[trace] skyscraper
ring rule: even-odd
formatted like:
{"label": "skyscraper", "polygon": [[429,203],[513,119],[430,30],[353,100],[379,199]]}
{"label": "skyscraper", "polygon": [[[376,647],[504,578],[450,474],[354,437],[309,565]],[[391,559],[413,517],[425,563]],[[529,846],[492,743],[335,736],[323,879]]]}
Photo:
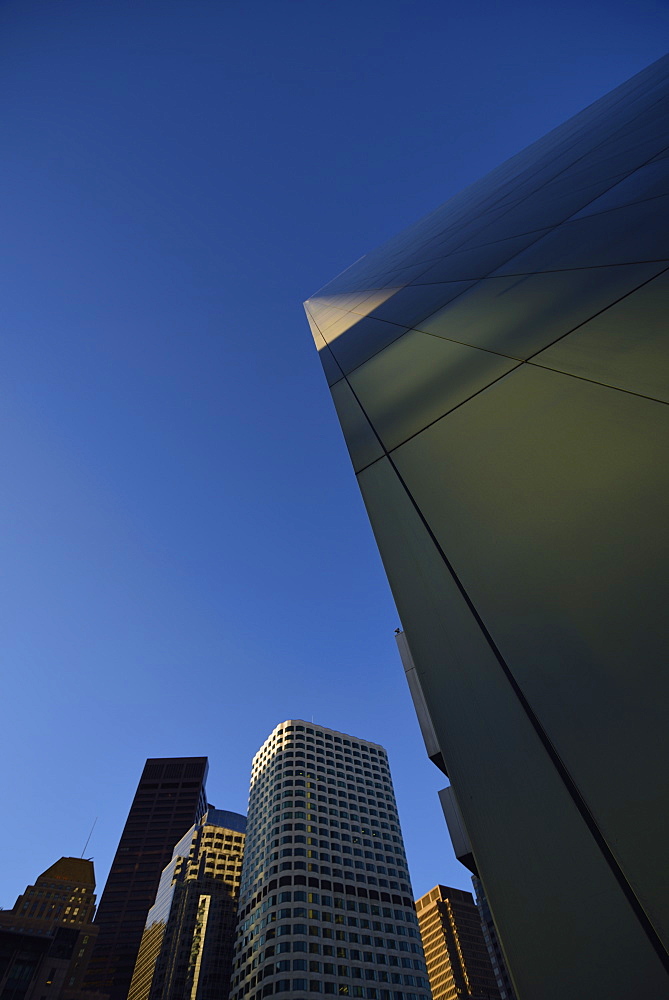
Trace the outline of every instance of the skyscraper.
{"label": "skyscraper", "polygon": [[19,897],[11,910],[0,912],[0,920],[3,924],[26,928],[31,927],[38,930],[49,929],[56,923],[80,926],[92,924],[95,908],[95,878],[93,861],[81,858],[63,857],[38,876],[34,885],[29,885]]}
{"label": "skyscraper", "polygon": [[416,683],[436,741],[431,757],[444,762],[520,1000],[563,1000],[566,982],[570,1000],[622,1000],[643,990],[656,997],[669,995],[669,901],[658,875],[665,865],[669,796],[659,776],[666,772],[666,721],[660,711],[669,694],[663,626],[666,621],[667,406],[666,307],[669,285],[669,56],[616,89],[374,252],[369,253],[306,302],[307,312],[416,667]]}
{"label": "skyscraper", "polygon": [[44,872],[19,896],[11,910],[0,911],[1,954],[0,967],[1,996],[18,1000],[19,996],[41,998],[46,992],[50,997],[67,998],[76,995],[81,990],[97,931],[92,925],[95,909],[95,875],[92,861],[80,858],[63,857]]}
{"label": "skyscraper", "polygon": [[88,987],[108,994],[111,1000],[126,1000],[148,912],[154,901],[162,870],[171,858],[174,846],[207,809],[205,783],[208,767],[207,757],[147,759],[142,773],[99,906],[95,921],[99,934],[86,982]]}
{"label": "skyscraper", "polygon": [[482,884],[478,877],[472,875],[472,880],[484,938],[497,984],[501,1000],[516,1000],[515,993],[508,971],[505,958],[501,948],[497,932]]}
{"label": "skyscraper", "polygon": [[471,892],[438,885],[415,902],[433,1000],[459,1000],[464,997],[479,1000],[500,1000],[500,995],[483,934],[480,915]]}
{"label": "skyscraper", "polygon": [[286,992],[292,1000],[317,993],[369,998],[373,1000],[429,1000],[429,990],[406,860],[386,753],[379,745],[300,720],[288,720],[275,728],[253,759],[247,832],[231,1000],[254,1000]]}
{"label": "skyscraper", "polygon": [[163,871],[155,902],[149,912],[128,996],[132,1000],[226,1000],[229,990],[246,825],[246,818],[239,814],[210,808],[200,821],[189,830],[175,847],[171,861]]}

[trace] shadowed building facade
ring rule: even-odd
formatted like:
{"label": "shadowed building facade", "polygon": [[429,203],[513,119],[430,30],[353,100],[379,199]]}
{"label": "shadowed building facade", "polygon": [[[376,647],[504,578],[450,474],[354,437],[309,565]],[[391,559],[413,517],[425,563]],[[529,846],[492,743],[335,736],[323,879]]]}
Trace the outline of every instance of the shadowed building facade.
{"label": "shadowed building facade", "polygon": [[300,720],[288,720],[275,728],[253,759],[246,844],[231,995],[231,1000],[256,1000],[281,993],[289,1000],[324,994],[380,1000],[429,1000],[429,987],[386,752],[379,745]]}
{"label": "shadowed building facade", "polygon": [[12,910],[0,911],[0,997],[10,1000],[40,1000],[45,995],[56,1000],[74,1000],[79,997],[97,933],[92,924],[95,910],[95,876],[92,860],[64,857],[48,868],[19,896]]}
{"label": "shadowed building facade", "polygon": [[418,699],[435,739],[431,754],[447,772],[520,1000],[562,1000],[567,982],[570,1000],[669,995],[669,922],[664,835],[669,819],[666,779],[666,644],[658,635],[666,620],[667,354],[666,322],[669,287],[669,59],[665,57],[346,270],[306,303],[307,313],[414,661]]}
{"label": "shadowed building facade", "polygon": [[149,912],[128,996],[130,1000],[226,1000],[229,991],[246,826],[246,818],[240,814],[210,808],[198,823],[192,827],[175,847],[172,859],[162,874],[155,902]]}
{"label": "shadowed building facade", "polygon": [[479,911],[470,892],[438,885],[415,902],[433,1000],[459,1000],[464,997],[479,1000],[500,1000],[500,995],[483,933]]}
{"label": "shadowed building facade", "polygon": [[154,903],[162,870],[170,860],[175,845],[207,810],[205,783],[208,767],[207,757],[148,759],[142,773],[99,905],[95,923],[99,933],[86,982],[86,987],[108,994],[111,1000],[126,1000],[149,909]]}
{"label": "shadowed building facade", "polygon": [[478,877],[473,876],[472,880],[484,938],[500,995],[500,1000],[516,1000],[515,992],[507,969],[506,962],[499,940],[490,909],[481,881]]}

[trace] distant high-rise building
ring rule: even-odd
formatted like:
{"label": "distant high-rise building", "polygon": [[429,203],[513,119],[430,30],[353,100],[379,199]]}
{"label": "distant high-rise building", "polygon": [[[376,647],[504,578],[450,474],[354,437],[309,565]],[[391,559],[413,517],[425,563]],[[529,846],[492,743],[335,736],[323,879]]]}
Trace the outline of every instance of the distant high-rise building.
{"label": "distant high-rise building", "polygon": [[668,425],[666,331],[669,282],[669,57],[664,57],[342,272],[306,302],[309,320],[415,665],[414,690],[433,736],[429,756],[446,770],[471,851],[469,862],[482,880],[519,1000],[626,1000],[643,989],[648,996],[669,996],[669,897],[659,873],[665,868],[669,799],[666,783],[666,720],[659,708],[669,702],[669,672],[666,668]]}
{"label": "distant high-rise building", "polygon": [[479,911],[470,892],[438,885],[416,901],[416,907],[433,1000],[462,1000],[467,997],[476,1000],[500,1000],[500,995],[483,934]]}
{"label": "distant high-rise building", "polygon": [[162,870],[171,858],[174,846],[207,809],[205,783],[208,767],[207,757],[148,759],[142,773],[99,906],[95,922],[99,933],[86,981],[87,987],[108,994],[111,1000],[126,1000],[148,912],[154,902]]}
{"label": "distant high-rise building", "polygon": [[472,881],[475,892],[476,902],[481,920],[483,934],[497,983],[500,996],[500,1000],[517,1000],[508,970],[497,932],[482,884],[478,877],[472,875]]}
{"label": "distant high-rise building", "polygon": [[385,750],[380,745],[300,720],[290,720],[277,726],[254,757],[231,1000],[256,1000],[284,992],[292,1000],[319,993],[384,1000],[429,1000],[429,989],[394,794]]}
{"label": "distant high-rise building", "polygon": [[92,861],[79,858],[64,857],[48,868],[19,896],[12,910],[0,911],[0,996],[9,1000],[32,1000],[47,995],[55,1000],[67,1000],[80,992],[98,929],[92,925],[95,908],[95,875]]}
{"label": "distant high-rise building", "polygon": [[210,808],[199,822],[192,827],[175,847],[172,859],[162,873],[155,903],[149,912],[127,1000],[226,1000],[229,991],[246,826],[246,818],[240,814]]}

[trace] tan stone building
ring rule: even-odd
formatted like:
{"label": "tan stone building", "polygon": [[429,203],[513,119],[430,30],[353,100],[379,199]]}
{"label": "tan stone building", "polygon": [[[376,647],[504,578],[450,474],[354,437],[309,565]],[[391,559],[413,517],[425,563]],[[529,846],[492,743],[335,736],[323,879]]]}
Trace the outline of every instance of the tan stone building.
{"label": "tan stone building", "polygon": [[470,997],[479,1000],[499,1000],[500,995],[483,934],[479,912],[470,892],[438,885],[415,902],[433,1000],[457,1000]]}
{"label": "tan stone building", "polygon": [[95,879],[93,862],[80,858],[64,857],[48,868],[18,898],[13,908],[0,914],[0,936],[2,940],[0,964],[0,995],[27,1000],[40,1000],[46,994],[54,1000],[71,1000],[80,996],[97,931],[93,924],[95,908]]}

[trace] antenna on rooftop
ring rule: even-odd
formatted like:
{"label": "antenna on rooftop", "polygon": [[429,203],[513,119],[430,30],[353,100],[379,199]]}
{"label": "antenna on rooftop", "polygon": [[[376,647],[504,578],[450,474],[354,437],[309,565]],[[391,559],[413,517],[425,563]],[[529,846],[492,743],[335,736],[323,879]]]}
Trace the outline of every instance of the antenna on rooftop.
{"label": "antenna on rooftop", "polygon": [[83,858],[85,852],[92,835],[94,829],[97,822],[98,817],[96,816],[93,823],[87,839],[85,843],[81,853],[81,857]]}

